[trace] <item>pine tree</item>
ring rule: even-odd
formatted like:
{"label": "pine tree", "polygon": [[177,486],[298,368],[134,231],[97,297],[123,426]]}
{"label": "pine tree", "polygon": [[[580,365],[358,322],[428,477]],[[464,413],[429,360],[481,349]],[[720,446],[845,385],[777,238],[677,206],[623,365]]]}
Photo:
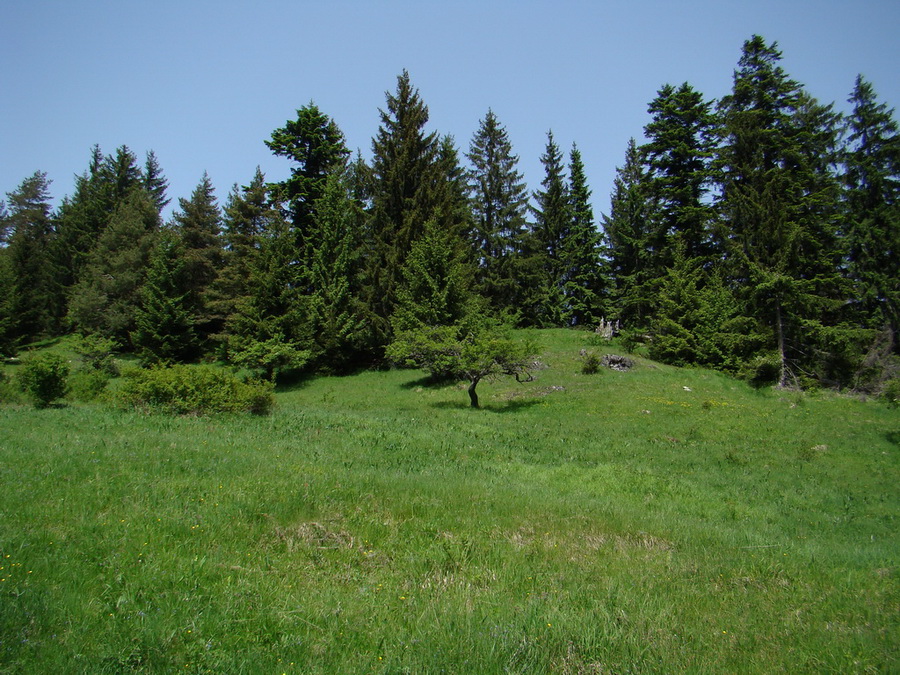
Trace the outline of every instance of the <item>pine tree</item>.
{"label": "pine tree", "polygon": [[111,216],[133,191],[145,186],[145,178],[138,167],[134,154],[125,146],[118,147],[115,156],[104,156],[98,145],[92,148],[88,169],[76,178],[74,195],[63,201],[56,219],[56,235],[53,240],[51,253],[56,302],[61,317],[67,313],[70,300],[75,287],[82,278],[93,249],[108,226]]}
{"label": "pine tree", "polygon": [[397,80],[397,88],[394,94],[386,93],[387,109],[380,111],[381,123],[373,142],[371,228],[371,250],[367,257],[367,287],[369,292],[366,302],[376,320],[376,329],[384,345],[390,332],[388,321],[396,305],[400,270],[413,244],[422,234],[425,224],[435,218],[440,201],[436,197],[435,184],[447,178],[439,164],[439,140],[436,133],[425,133],[424,128],[428,121],[428,109],[411,83],[408,72],[404,70]]}
{"label": "pine tree", "polygon": [[139,356],[148,363],[178,363],[190,361],[197,355],[199,346],[190,310],[187,305],[183,279],[185,258],[180,239],[170,230],[164,230],[160,235],[150,257],[147,276],[138,298],[139,302],[135,315],[135,329],[131,335],[131,341]]}
{"label": "pine tree", "polygon": [[724,244],[735,283],[745,289],[746,312],[758,320],[778,364],[777,384],[784,386],[814,374],[818,357],[836,337],[828,315],[837,311],[843,303],[838,271],[840,254],[835,242],[837,214],[836,209],[835,178],[830,169],[836,148],[835,117],[830,108],[817,103],[777,65],[781,57],[776,44],[768,45],[756,35],[746,42],[734,79],[733,92],[719,103],[722,141],[717,160],[721,192],[718,204],[728,230]]}
{"label": "pine tree", "polygon": [[513,311],[520,305],[518,267],[526,232],[527,188],[517,167],[519,158],[513,152],[506,130],[499,122],[493,111],[488,110],[471,142],[467,156],[472,167],[468,173],[470,204],[474,220],[470,237],[477,265],[476,280],[479,294],[486,298],[495,309]]}
{"label": "pine tree", "polygon": [[608,267],[613,284],[612,292],[614,307],[612,314],[625,327],[631,331],[648,327],[656,303],[658,280],[654,277],[649,242],[652,231],[654,207],[650,192],[649,179],[643,168],[642,156],[633,139],[629,139],[624,165],[617,169],[611,201],[610,215],[604,217],[604,229],[609,258]]}
{"label": "pine tree", "polygon": [[12,226],[9,218],[9,214],[7,210],[5,201],[0,200],[0,247],[5,246],[7,243]]}
{"label": "pine tree", "polygon": [[872,329],[887,324],[894,334],[894,350],[900,350],[900,270],[900,134],[893,110],[878,102],[873,86],[859,75],[849,101],[854,107],[846,119],[847,147],[843,155],[844,173],[844,193],[847,206],[846,238],[848,247],[848,271],[856,286],[856,293],[867,322]]}
{"label": "pine tree", "polygon": [[215,312],[216,302],[213,285],[222,264],[222,243],[220,237],[221,215],[215,196],[214,186],[206,172],[189,199],[179,198],[179,210],[173,214],[173,225],[179,236],[184,254],[184,279],[187,304],[193,316],[198,335],[204,344],[210,337],[222,331],[225,318]]}
{"label": "pine tree", "polygon": [[568,188],[572,221],[568,236],[563,244],[562,255],[564,263],[565,296],[573,325],[585,326],[597,323],[605,314],[605,282],[602,265],[602,238],[595,225],[593,210],[590,201],[591,192],[587,184],[580,152],[574,143],[570,153],[569,173],[570,179]]}
{"label": "pine tree", "polygon": [[352,199],[347,179],[335,172],[329,175],[322,195],[316,203],[314,222],[306,254],[307,266],[302,270],[303,280],[301,286],[311,290],[301,299],[303,343],[310,349],[312,358],[320,370],[331,372],[344,372],[360,364],[371,348],[370,324],[360,297],[361,293],[359,273],[361,262],[360,257],[362,233],[359,229],[358,205]]}
{"label": "pine tree", "polygon": [[168,181],[165,177],[160,167],[156,155],[151,149],[147,154],[141,181],[142,186],[147,192],[156,206],[159,213],[161,214],[164,208],[170,203],[170,199],[165,195],[168,187]]}
{"label": "pine tree", "polygon": [[671,85],[663,86],[648,108],[653,120],[645,126],[644,133],[648,141],[641,148],[646,163],[652,197],[658,208],[653,237],[650,242],[654,263],[661,276],[673,260],[674,238],[683,239],[685,255],[701,264],[709,262],[714,254],[711,228],[713,217],[711,205],[707,197],[710,184],[710,161],[713,155],[715,120],[711,112],[711,105],[686,82],[676,89]]}
{"label": "pine tree", "polygon": [[555,142],[551,130],[548,134],[545,151],[541,158],[545,174],[541,189],[533,193],[534,204],[531,209],[534,220],[532,227],[533,248],[530,253],[537,258],[542,273],[538,286],[530,288],[533,299],[525,305],[532,307],[532,313],[525,318],[534,325],[545,326],[562,326],[571,323],[572,309],[567,302],[565,291],[566,273],[564,257],[564,247],[572,226],[572,213],[564,170],[562,153]]}
{"label": "pine tree", "polygon": [[0,318],[5,336],[0,341],[12,346],[31,341],[51,331],[56,314],[50,265],[49,250],[52,234],[52,226],[49,187],[50,182],[44,173],[39,171],[24,180],[15,191],[7,194],[9,210],[6,222],[10,232],[8,246],[3,251],[6,262],[8,278],[6,290],[7,297]]}
{"label": "pine tree", "polygon": [[302,341],[301,328],[303,324],[296,266],[292,264],[296,251],[294,235],[289,225],[278,211],[272,211],[272,218],[267,220],[267,228],[260,238],[260,252],[252,258],[250,296],[238,305],[238,313],[231,322],[228,340],[228,359],[234,363],[260,370],[271,380],[280,372],[301,367],[308,361],[310,355]]}
{"label": "pine tree", "polygon": [[278,218],[269,196],[269,189],[262,172],[258,166],[250,185],[239,188],[235,184],[224,206],[222,237],[224,248],[221,269],[215,280],[213,295],[217,301],[212,313],[224,317],[227,331],[234,320],[239,307],[248,300],[252,289],[251,275],[259,255],[262,239],[271,228],[271,223]]}
{"label": "pine tree", "polygon": [[328,175],[335,171],[341,172],[344,168],[350,153],[345,144],[344,136],[336,123],[319,109],[315,103],[311,102],[297,111],[297,119],[286,121],[285,126],[273,131],[266,145],[275,155],[285,157],[293,161],[290,178],[271,186],[277,202],[286,204],[288,217],[296,232],[298,247],[302,249],[304,241],[313,225],[314,205],[324,194]]}
{"label": "pine tree", "polygon": [[111,216],[108,225],[91,251],[81,278],[72,290],[67,318],[73,327],[85,334],[95,334],[115,341],[122,347],[130,347],[130,334],[136,327],[136,314],[151,252],[161,224],[156,206],[143,189],[131,190]]}

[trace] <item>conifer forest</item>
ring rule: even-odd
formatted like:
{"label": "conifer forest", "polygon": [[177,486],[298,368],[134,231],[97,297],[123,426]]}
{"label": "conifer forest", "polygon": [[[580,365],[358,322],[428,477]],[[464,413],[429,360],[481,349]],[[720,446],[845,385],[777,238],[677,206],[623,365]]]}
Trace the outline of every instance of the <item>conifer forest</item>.
{"label": "conifer forest", "polygon": [[[488,108],[473,137],[463,144],[428,127],[429,109],[406,70],[386,94],[369,159],[349,150],[338,122],[311,101],[259,143],[290,165],[290,176],[277,183],[248,166],[247,182],[220,196],[206,174],[189,196],[168,195],[164,169],[152,150],[86,148],[87,165],[57,209],[51,206],[50,179],[42,171],[26,177],[0,204],[0,354],[14,357],[37,341],[74,333],[105,342],[149,365],[218,361],[258,370],[271,378],[289,369],[337,373],[401,362],[413,337],[441,333],[462,340],[511,327],[568,327],[589,330],[613,324],[625,344],[667,364],[708,366],[765,384],[878,393],[900,372],[900,137],[894,114],[862,75],[847,84],[849,112],[841,115],[784,71],[778,45],[754,35],[744,43],[728,96],[711,101],[689,83],[662,85],[648,105],[643,140],[624,138],[614,186],[588,185],[579,147],[563,148],[547,133],[541,185],[525,186],[514,145],[502,121]],[[174,198],[169,219],[161,215]]]}

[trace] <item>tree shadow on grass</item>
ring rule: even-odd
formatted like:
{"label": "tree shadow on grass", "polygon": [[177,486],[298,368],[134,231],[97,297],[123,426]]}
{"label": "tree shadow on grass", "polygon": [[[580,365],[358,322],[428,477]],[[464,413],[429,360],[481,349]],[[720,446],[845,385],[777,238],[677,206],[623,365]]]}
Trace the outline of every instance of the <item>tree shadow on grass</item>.
{"label": "tree shadow on grass", "polygon": [[418,388],[431,389],[439,389],[456,384],[459,381],[452,378],[442,378],[431,375],[423,375],[425,376],[400,384],[400,388],[409,390]]}
{"label": "tree shadow on grass", "polygon": [[900,446],[900,431],[890,431],[885,434],[888,441],[895,445]]}
{"label": "tree shadow on grass", "polygon": [[500,405],[483,405],[479,408],[473,409],[469,403],[463,400],[457,401],[448,401],[434,402],[429,404],[430,407],[438,409],[459,410],[470,410],[474,412],[482,412],[500,414],[514,413],[534,406],[540,403],[539,399],[518,399],[508,401]]}

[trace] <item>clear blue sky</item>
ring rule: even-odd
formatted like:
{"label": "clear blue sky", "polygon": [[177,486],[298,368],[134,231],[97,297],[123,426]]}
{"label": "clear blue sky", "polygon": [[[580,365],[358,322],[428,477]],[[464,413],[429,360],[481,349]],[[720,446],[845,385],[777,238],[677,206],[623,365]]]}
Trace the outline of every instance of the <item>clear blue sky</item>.
{"label": "clear blue sky", "polygon": [[896,0],[744,0],[580,2],[561,0],[272,1],[2,0],[0,14],[0,198],[38,169],[48,173],[55,202],[73,191],[73,176],[86,170],[92,145],[110,153],[125,143],[140,157],[152,148],[170,182],[170,198],[187,197],[207,170],[223,203],[233,183],[247,184],[258,164],[272,181],[288,175],[289,163],[270,154],[263,141],[311,99],[343,129],[350,147],[368,158],[387,90],[394,91],[397,76],[405,67],[431,113],[430,129],[454,136],[462,154],[489,106],[506,127],[530,189],[537,189],[543,174],[539,161],[550,128],[565,151],[576,141],[584,157],[596,215],[607,211],[615,167],[621,164],[629,137],[642,137],[647,105],[663,84],[689,82],[709,99],[727,94],[743,42],[755,32],[780,44],[785,70],[820,100],[844,109],[858,72],[873,83],[881,101],[900,108],[900,1]]}

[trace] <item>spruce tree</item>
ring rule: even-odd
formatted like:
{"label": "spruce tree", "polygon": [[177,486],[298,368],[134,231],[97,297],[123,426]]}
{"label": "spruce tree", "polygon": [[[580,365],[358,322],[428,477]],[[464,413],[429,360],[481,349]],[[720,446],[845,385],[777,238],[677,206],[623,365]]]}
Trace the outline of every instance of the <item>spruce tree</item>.
{"label": "spruce tree", "polygon": [[302,342],[309,350],[318,369],[330,372],[344,372],[361,363],[371,348],[372,339],[369,320],[361,299],[360,274],[362,233],[359,228],[359,207],[352,198],[347,178],[335,172],[328,176],[323,194],[315,204],[315,214],[306,255],[307,264],[301,272],[303,279],[300,287],[309,290],[299,301],[302,312]]}
{"label": "spruce tree", "polygon": [[849,101],[853,107],[846,119],[847,146],[843,154],[844,174],[844,192],[847,208],[846,238],[848,251],[848,271],[856,286],[856,293],[866,324],[875,329],[887,324],[893,334],[895,350],[900,350],[900,280],[900,134],[893,110],[878,101],[873,86],[859,75]]}
{"label": "spruce tree", "polygon": [[617,168],[609,215],[604,217],[603,223],[608,253],[608,268],[612,283],[613,315],[625,329],[636,330],[648,327],[657,298],[658,279],[654,277],[649,242],[652,232],[654,206],[649,185],[649,178],[644,170],[641,154],[632,137],[627,146],[625,161],[622,167]]}
{"label": "spruce tree", "polygon": [[526,231],[527,188],[517,167],[519,158],[514,154],[506,131],[492,111],[488,110],[471,142],[467,157],[472,167],[468,173],[470,205],[474,221],[470,236],[477,268],[476,277],[478,292],[489,301],[495,309],[513,311],[520,305],[520,287],[518,270]]}
{"label": "spruce tree", "polygon": [[84,334],[95,334],[115,341],[121,347],[130,347],[130,334],[136,329],[136,314],[151,252],[161,224],[156,206],[143,189],[132,190],[117,207],[96,244],[92,249],[80,280],[72,289],[68,314],[70,324]]}
{"label": "spruce tree", "polygon": [[562,326],[571,323],[572,309],[567,302],[565,293],[566,273],[564,255],[564,247],[572,228],[572,211],[565,176],[562,153],[555,141],[551,130],[547,136],[547,144],[541,159],[545,175],[541,184],[543,189],[533,192],[534,204],[531,209],[534,220],[532,227],[533,248],[531,254],[538,260],[541,276],[536,287],[531,287],[532,301],[526,300],[526,306],[532,309],[526,321],[539,326]]}
{"label": "spruce tree", "polygon": [[138,297],[138,305],[135,315],[135,328],[131,335],[131,341],[139,356],[149,363],[181,363],[192,359],[198,354],[198,341],[192,316],[187,304],[183,278],[185,258],[180,238],[169,229],[162,231],[150,256],[146,279]]}
{"label": "spruce tree", "polygon": [[224,246],[221,269],[215,280],[213,295],[217,301],[213,309],[215,314],[224,317],[226,331],[230,330],[239,307],[248,300],[252,288],[251,275],[260,250],[262,239],[271,227],[271,223],[276,219],[275,208],[270,199],[269,190],[263,172],[258,167],[249,185],[239,188],[235,185],[229,195],[223,211],[222,241]]}
{"label": "spruce tree", "polygon": [[217,300],[214,296],[213,284],[221,267],[223,251],[220,237],[221,215],[216,199],[214,188],[206,172],[189,199],[179,198],[179,210],[173,214],[173,225],[181,240],[181,245],[184,252],[184,281],[187,304],[193,316],[197,331],[202,343],[221,331],[224,325],[224,317],[216,312]]}
{"label": "spruce tree", "polygon": [[595,225],[593,210],[590,202],[591,192],[587,184],[582,159],[577,146],[573,144],[570,154],[569,171],[570,179],[568,188],[572,221],[568,236],[563,244],[562,255],[564,266],[565,295],[573,325],[584,326],[595,324],[605,315],[605,281],[601,257],[603,253],[602,238]]}
{"label": "spruce tree", "polygon": [[105,156],[97,145],[92,148],[88,169],[82,174],[76,177],[74,194],[63,201],[56,219],[56,233],[52,246],[52,262],[56,301],[61,316],[66,314],[75,287],[81,280],[94,248],[109,224],[111,216],[133,191],[145,187],[146,183],[133,153],[125,146],[120,146],[114,155]]}
{"label": "spruce tree", "polygon": [[23,181],[15,191],[7,194],[8,208],[7,225],[10,232],[8,245],[3,251],[6,260],[8,279],[6,291],[8,297],[3,304],[4,315],[0,317],[6,336],[1,341],[14,345],[31,341],[52,331],[56,313],[50,262],[50,246],[53,233],[48,180],[44,172],[37,171]]}
{"label": "spruce tree", "polygon": [[264,142],[275,155],[285,157],[293,161],[290,178],[272,185],[275,201],[285,204],[288,218],[296,232],[298,248],[302,248],[309,231],[313,226],[314,205],[324,194],[328,175],[334,171],[342,172],[350,154],[345,144],[344,136],[336,123],[319,109],[315,103],[311,102],[297,111],[297,119],[286,121],[285,126],[273,131],[270,139]]}
{"label": "spruce tree", "polygon": [[831,167],[835,154],[835,117],[829,107],[819,105],[777,65],[781,57],[776,44],[769,45],[757,35],[746,42],[734,79],[733,91],[720,102],[721,142],[716,164],[721,185],[719,205],[727,231],[724,243],[733,281],[744,290],[745,311],[757,320],[777,364],[777,384],[784,386],[815,375],[816,358],[836,337],[831,316],[844,303],[838,271],[840,252],[836,245],[836,183]]}
{"label": "spruce tree", "polygon": [[707,196],[710,185],[710,161],[713,155],[715,120],[709,103],[686,82],[676,89],[672,84],[662,87],[648,109],[653,119],[644,127],[644,134],[648,141],[640,148],[646,164],[652,198],[657,207],[657,217],[650,245],[657,270],[661,275],[673,260],[674,237],[684,241],[684,254],[700,265],[709,262],[714,254],[711,228],[714,214]]}
{"label": "spruce tree", "polygon": [[367,304],[376,320],[376,330],[383,345],[387,341],[390,330],[388,321],[396,305],[400,271],[413,244],[422,234],[425,224],[435,218],[437,206],[441,203],[434,186],[447,178],[439,163],[439,140],[436,132],[426,133],[425,126],[428,121],[428,109],[411,83],[408,72],[404,70],[398,78],[396,92],[386,94],[386,110],[380,110],[381,123],[373,141],[371,218],[370,229],[370,250],[367,256]]}
{"label": "spruce tree", "polygon": [[168,186],[168,181],[165,177],[159,164],[154,151],[150,150],[147,154],[141,181],[142,186],[147,192],[156,206],[159,213],[170,203],[170,199],[167,197],[166,193]]}

